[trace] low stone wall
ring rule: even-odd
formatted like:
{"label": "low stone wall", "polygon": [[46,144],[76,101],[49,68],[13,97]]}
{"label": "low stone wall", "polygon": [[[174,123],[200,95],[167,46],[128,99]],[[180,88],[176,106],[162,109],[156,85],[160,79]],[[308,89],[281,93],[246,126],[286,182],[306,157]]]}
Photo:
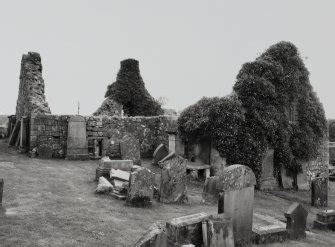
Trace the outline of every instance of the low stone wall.
{"label": "low stone wall", "polygon": [[[88,138],[95,138],[99,137],[119,141],[125,134],[130,134],[136,137],[140,141],[141,157],[143,158],[147,158],[151,157],[156,147],[161,143],[162,143],[168,146],[168,135],[166,132],[175,121],[167,116],[147,117],[108,117],[88,116],[86,117],[87,135]],[[66,153],[68,122],[70,115],[32,115],[30,121],[30,150],[37,147],[42,144],[46,144],[52,147],[54,151],[53,156],[61,158],[65,157]]]}

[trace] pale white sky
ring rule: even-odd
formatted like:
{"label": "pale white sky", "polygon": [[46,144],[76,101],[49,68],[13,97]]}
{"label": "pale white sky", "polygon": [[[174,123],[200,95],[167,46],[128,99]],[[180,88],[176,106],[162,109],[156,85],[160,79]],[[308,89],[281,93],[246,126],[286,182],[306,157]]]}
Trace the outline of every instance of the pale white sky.
{"label": "pale white sky", "polygon": [[88,115],[95,111],[103,101],[107,85],[114,82],[120,66],[119,62],[126,58],[134,58],[140,61],[141,74],[151,95],[157,98],[161,96],[168,98],[167,107],[181,110],[204,96],[224,96],[231,92],[237,74],[243,63],[253,60],[270,45],[283,40],[293,42],[299,49],[311,74],[311,83],[324,105],[328,118],[335,118],[335,92],[333,84],[335,49],[334,25],[335,21],[335,0],[243,0],[218,1],[202,0],[171,0],[167,1],[151,0],[131,1],[101,0],[97,1],[75,0],[65,0],[49,1],[45,0],[11,1],[0,0],[0,91],[0,114],[14,114],[15,110],[19,81],[20,62],[22,54],[31,51],[39,52],[42,58],[47,100],[53,114],[75,114],[78,100],[81,105],[81,114]]}

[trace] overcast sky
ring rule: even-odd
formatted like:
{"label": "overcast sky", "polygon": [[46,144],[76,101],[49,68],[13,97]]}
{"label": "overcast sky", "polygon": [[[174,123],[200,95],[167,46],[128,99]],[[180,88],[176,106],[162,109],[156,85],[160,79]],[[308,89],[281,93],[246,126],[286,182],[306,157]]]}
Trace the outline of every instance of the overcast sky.
{"label": "overcast sky", "polygon": [[204,96],[224,96],[231,92],[237,74],[243,63],[253,60],[269,46],[281,40],[293,42],[298,48],[311,74],[310,79],[314,88],[325,107],[327,118],[335,118],[335,90],[333,85],[335,65],[335,37],[334,33],[335,15],[335,0],[250,0],[211,1],[207,0],[131,1],[101,0],[97,1],[71,0],[45,1],[47,0],[7,1],[0,0],[0,92],[0,114],[14,114],[18,94],[20,63],[22,54],[32,50],[41,53],[47,100],[53,114],[76,114],[78,100],[81,106],[80,114],[87,115],[95,111],[103,101],[107,85],[115,81],[121,59],[132,58],[139,60],[141,73],[149,92],[156,98],[163,96],[168,99],[166,107],[181,110]]}

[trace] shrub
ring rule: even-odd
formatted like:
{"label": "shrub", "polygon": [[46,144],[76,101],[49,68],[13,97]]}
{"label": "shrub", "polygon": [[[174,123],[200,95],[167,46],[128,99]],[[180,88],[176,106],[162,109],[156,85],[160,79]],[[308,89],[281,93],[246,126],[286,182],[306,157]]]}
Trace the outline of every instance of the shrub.
{"label": "shrub", "polygon": [[116,82],[115,82],[108,86],[107,91],[104,97],[109,97],[119,103],[123,105],[123,109],[125,114],[131,116],[152,116],[164,114],[160,104],[150,95],[146,88],[142,78],[140,74],[139,65],[138,61],[134,59],[127,59],[122,61],[121,62],[121,67],[118,73]]}

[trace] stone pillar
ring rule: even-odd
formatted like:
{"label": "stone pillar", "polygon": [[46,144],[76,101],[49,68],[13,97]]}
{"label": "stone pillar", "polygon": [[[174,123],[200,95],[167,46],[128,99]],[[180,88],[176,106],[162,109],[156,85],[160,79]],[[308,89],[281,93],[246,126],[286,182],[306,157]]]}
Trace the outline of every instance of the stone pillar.
{"label": "stone pillar", "polygon": [[326,207],[328,203],[328,178],[326,177],[318,177],[314,179],[311,184],[311,205],[317,207]]}
{"label": "stone pillar", "polygon": [[217,189],[223,192],[224,202],[219,205],[224,209],[218,209],[218,212],[222,212],[232,220],[234,233],[235,243],[236,246],[251,246],[252,236],[253,205],[254,197],[254,186],[256,183],[255,175],[249,167],[241,165],[233,165],[224,169],[218,176]]}

